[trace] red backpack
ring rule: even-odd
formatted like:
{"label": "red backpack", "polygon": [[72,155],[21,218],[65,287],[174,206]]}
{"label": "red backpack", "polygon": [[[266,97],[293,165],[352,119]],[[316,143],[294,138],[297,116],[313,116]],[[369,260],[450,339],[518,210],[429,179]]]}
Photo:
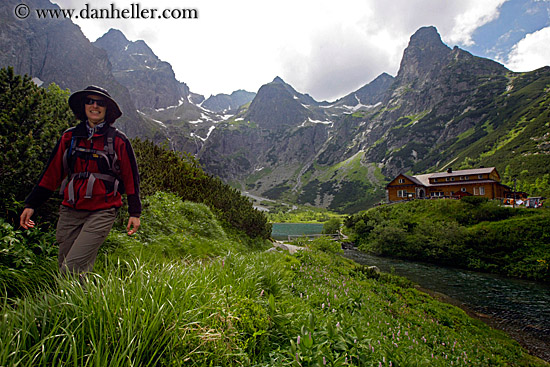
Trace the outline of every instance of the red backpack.
{"label": "red backpack", "polygon": [[[118,192],[120,172],[120,166],[117,154],[114,148],[114,141],[117,131],[115,127],[109,126],[104,136],[104,149],[102,150],[83,148],[78,145],[80,137],[72,137],[69,147],[64,153],[63,158],[63,166],[64,170],[67,174],[61,185],[59,193],[63,195],[65,188],[68,184],[68,202],[73,205],[75,198],[74,185],[74,179],[88,179],[85,198],[91,198],[96,178],[113,184],[113,191],[115,195]],[[74,159],[77,154],[84,157],[102,160],[104,164],[98,164],[101,173],[82,172],[74,173]]]}

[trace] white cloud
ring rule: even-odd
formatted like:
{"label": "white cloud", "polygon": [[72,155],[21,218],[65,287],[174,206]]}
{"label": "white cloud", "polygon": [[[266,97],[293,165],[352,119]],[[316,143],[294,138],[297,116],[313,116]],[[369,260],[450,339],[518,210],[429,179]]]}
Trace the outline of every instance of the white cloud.
{"label": "white cloud", "polygon": [[481,26],[490,22],[498,18],[500,7],[508,0],[485,0],[481,1],[468,1],[465,8],[456,14],[453,27],[447,38],[450,42],[457,43],[465,46],[469,46],[474,44],[472,37],[473,33]]}
{"label": "white cloud", "polygon": [[548,27],[527,35],[513,47],[509,55],[506,65],[509,69],[517,72],[530,71],[541,67],[550,65],[550,48],[547,46],[550,45],[550,27]]}
{"label": "white cloud", "polygon": [[[144,39],[158,57],[172,65],[178,79],[188,84],[191,90],[206,96],[218,93],[230,93],[237,89],[257,90],[278,75],[302,93],[308,93],[318,100],[333,100],[351,92],[372,80],[383,72],[396,75],[403,51],[413,33],[422,26],[434,25],[450,46],[471,44],[474,30],[495,18],[504,0],[394,0],[390,1],[370,0],[287,0],[269,1],[247,0],[190,0],[177,2],[166,0],[143,0],[138,3],[143,8],[196,8],[199,12],[199,19],[139,20],[77,20],[86,36],[93,41],[112,27],[119,29],[131,40]],[[96,0],[92,7],[109,7],[113,2],[118,8],[130,7],[135,1]],[[81,0],[53,0],[63,8],[83,8]]]}
{"label": "white cloud", "polygon": [[[427,0],[396,0],[383,2],[378,0],[356,1],[347,0],[339,3],[340,11],[345,8],[346,14],[332,13],[318,19],[317,25],[307,33],[308,40],[307,45],[297,48],[287,47],[281,59],[282,77],[300,91],[309,93],[316,99],[335,99],[353,91],[371,81],[383,72],[396,76],[402,56],[411,35],[422,26],[435,25],[444,41],[452,47],[456,44],[463,45],[472,45],[472,35],[477,28],[498,17],[500,6],[507,0],[471,0],[449,1]],[[319,7],[327,9],[335,7],[334,3],[319,2]]]}

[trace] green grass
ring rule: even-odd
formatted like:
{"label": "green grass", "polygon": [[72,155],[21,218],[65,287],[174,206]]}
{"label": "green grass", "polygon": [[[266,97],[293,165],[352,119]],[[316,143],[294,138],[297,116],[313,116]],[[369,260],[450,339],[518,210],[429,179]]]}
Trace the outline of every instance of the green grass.
{"label": "green grass", "polygon": [[310,207],[301,207],[293,210],[276,212],[267,214],[268,220],[273,223],[323,223],[333,218],[341,219],[345,216],[322,208]]}
{"label": "green grass", "polygon": [[[57,278],[40,290],[15,298],[1,297],[0,366],[351,366],[427,366],[514,366],[542,366],[546,364],[526,354],[522,348],[503,333],[491,329],[481,322],[470,318],[460,309],[437,301],[415,289],[408,280],[388,274],[374,274],[365,266],[358,265],[338,255],[333,243],[318,243],[293,255],[275,252],[252,251],[222,229],[204,207],[180,202],[174,195],[160,194],[146,201],[141,237],[128,238],[114,232],[98,259],[94,272],[89,274],[83,284],[75,279]],[[214,252],[208,256],[195,248],[198,243]],[[188,246],[187,241],[196,236],[196,244]]]}
{"label": "green grass", "polygon": [[206,205],[187,201],[183,202],[176,195],[165,193],[158,193],[143,200],[144,212],[141,219],[142,225],[136,236],[128,237],[124,231],[112,231],[106,241],[105,249],[113,251],[116,256],[124,257],[145,255],[146,257],[161,256],[167,259],[189,256],[200,258],[207,258],[222,255],[232,250],[245,251],[245,245],[236,238],[232,238],[228,236],[215,216]]}
{"label": "green grass", "polygon": [[0,366],[194,366],[217,365],[229,366],[252,365],[260,366],[327,365],[337,366],[362,365],[446,366],[452,361],[459,366],[507,366],[540,365],[504,334],[491,329],[481,322],[469,318],[460,309],[438,302],[406,285],[402,280],[385,275],[378,279],[370,279],[362,269],[341,258],[313,251],[302,252],[295,257],[276,253],[232,254],[213,261],[177,260],[166,262],[138,258],[108,261],[97,273],[90,275],[84,289],[77,281],[60,279],[57,286],[35,296],[22,299],[10,304],[5,299],[2,306],[3,324],[0,333]]}

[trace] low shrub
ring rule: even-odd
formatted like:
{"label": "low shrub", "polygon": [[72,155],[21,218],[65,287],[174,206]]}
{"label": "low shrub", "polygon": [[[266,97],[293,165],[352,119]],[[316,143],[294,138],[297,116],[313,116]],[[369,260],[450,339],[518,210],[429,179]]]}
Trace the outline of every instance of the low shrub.
{"label": "low shrub", "polygon": [[320,251],[331,254],[343,253],[340,242],[336,241],[329,237],[323,236],[306,243],[306,245],[308,248]]}
{"label": "low shrub", "polygon": [[247,247],[237,240],[230,239],[209,207],[203,204],[186,201],[182,201],[180,197],[172,193],[158,192],[143,199],[143,211],[141,219],[142,224],[139,231],[131,237],[127,236],[126,232],[122,227],[111,231],[104,246],[107,251],[116,252],[118,256],[126,257],[140,253],[147,253],[151,256],[160,256],[167,259],[191,257],[205,258],[221,255],[231,251],[244,251]]}
{"label": "low shrub", "polygon": [[339,233],[342,222],[339,218],[331,218],[323,224],[323,233],[326,234],[334,234]]}
{"label": "low shrub", "polygon": [[515,208],[503,207],[496,202],[482,198],[471,198],[464,200],[417,201],[372,209],[347,218],[345,224],[352,240],[364,251],[384,256],[405,258],[479,270],[542,281],[550,281],[547,264],[550,260],[546,254],[550,252],[550,210]]}
{"label": "low shrub", "polygon": [[0,289],[4,289],[8,297],[16,297],[31,292],[35,292],[45,284],[51,283],[57,270],[57,248],[53,231],[44,232],[36,228],[31,230],[23,231],[14,229],[12,225],[0,218]]}
{"label": "low shrub", "polygon": [[136,139],[132,143],[140,170],[141,188],[144,196],[152,195],[160,191],[174,193],[184,200],[207,205],[218,218],[223,226],[235,228],[252,238],[270,239],[271,231],[271,226],[263,212],[254,208],[252,202],[239,191],[222,182],[219,178],[208,175],[204,172],[195,158],[187,153],[180,153],[172,151],[164,147],[157,146],[153,142]]}

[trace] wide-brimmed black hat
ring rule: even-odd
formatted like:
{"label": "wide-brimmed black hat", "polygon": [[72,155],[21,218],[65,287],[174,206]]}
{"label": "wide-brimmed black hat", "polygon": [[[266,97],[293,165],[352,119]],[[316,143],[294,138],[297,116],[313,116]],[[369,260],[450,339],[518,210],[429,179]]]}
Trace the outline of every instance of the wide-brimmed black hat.
{"label": "wide-brimmed black hat", "polygon": [[107,103],[105,120],[110,124],[114,123],[122,114],[121,110],[116,102],[105,89],[97,86],[89,86],[84,89],[73,93],[69,98],[68,102],[70,107],[77,118],[83,121],[87,119],[84,109],[84,100],[87,95],[96,95],[104,97]]}

